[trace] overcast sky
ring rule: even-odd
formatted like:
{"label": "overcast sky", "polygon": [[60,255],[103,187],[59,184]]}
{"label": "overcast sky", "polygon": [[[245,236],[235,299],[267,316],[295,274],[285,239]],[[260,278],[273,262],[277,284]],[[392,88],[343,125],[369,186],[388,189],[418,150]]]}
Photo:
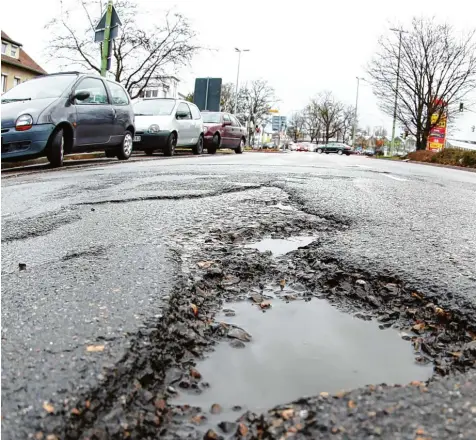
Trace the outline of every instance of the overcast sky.
{"label": "overcast sky", "polygon": [[[182,70],[180,91],[187,93],[192,91],[195,77],[220,77],[226,82],[236,82],[237,58],[234,47],[251,50],[242,57],[240,83],[263,77],[274,87],[280,100],[278,107],[284,115],[302,108],[313,95],[322,90],[331,90],[341,101],[354,105],[356,90],[356,76],[365,76],[365,66],[375,50],[379,35],[388,32],[389,23],[399,23],[405,26],[414,15],[434,16],[436,20],[446,21],[462,29],[476,26],[476,2],[468,0],[400,0],[396,2],[379,0],[295,0],[291,1],[245,0],[230,2],[215,0],[137,0],[144,10],[149,12],[145,20],[160,23],[163,10],[173,9],[182,13],[189,18],[198,34],[200,44],[215,50],[197,55],[190,68]],[[48,71],[58,70],[54,59],[47,58],[43,52],[50,37],[44,27],[59,8],[59,0],[24,0],[15,7],[9,7],[8,14],[2,14],[2,29],[12,38],[21,42],[28,53]],[[390,119],[379,111],[369,86],[361,82],[359,104],[359,117],[362,126],[392,125]]]}

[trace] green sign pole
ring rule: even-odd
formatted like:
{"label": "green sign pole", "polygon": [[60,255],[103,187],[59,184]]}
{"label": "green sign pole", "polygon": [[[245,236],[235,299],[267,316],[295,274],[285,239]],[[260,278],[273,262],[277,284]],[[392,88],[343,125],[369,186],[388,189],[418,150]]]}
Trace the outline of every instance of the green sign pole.
{"label": "green sign pole", "polygon": [[111,44],[110,39],[111,22],[113,6],[113,0],[108,0],[108,4],[107,6],[105,27],[104,34],[104,40],[102,45],[101,64],[101,76],[105,77],[107,72],[107,61],[109,49],[109,44]]}

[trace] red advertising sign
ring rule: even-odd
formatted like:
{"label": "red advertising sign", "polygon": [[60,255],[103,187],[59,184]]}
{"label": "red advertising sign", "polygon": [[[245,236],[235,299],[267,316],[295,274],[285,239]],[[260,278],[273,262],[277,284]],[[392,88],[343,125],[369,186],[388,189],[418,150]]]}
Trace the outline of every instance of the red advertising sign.
{"label": "red advertising sign", "polygon": [[444,148],[446,135],[447,118],[445,114],[441,115],[441,116],[437,113],[432,115],[431,120],[432,124],[436,124],[430,131],[427,142],[427,150],[434,151],[439,151]]}

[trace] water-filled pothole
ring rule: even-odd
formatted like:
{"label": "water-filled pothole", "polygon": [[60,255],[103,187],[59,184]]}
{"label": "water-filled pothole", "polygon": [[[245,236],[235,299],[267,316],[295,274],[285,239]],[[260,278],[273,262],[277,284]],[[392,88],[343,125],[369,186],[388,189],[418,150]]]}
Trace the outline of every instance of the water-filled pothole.
{"label": "water-filled pothole", "polygon": [[217,320],[240,326],[252,335],[252,340],[242,348],[233,348],[228,342],[220,343],[208,358],[198,363],[196,367],[211,386],[200,394],[183,394],[170,403],[185,404],[201,407],[205,410],[215,403],[220,404],[225,411],[220,416],[209,418],[209,422],[221,420],[235,420],[238,414],[231,409],[236,405],[259,413],[276,405],[305,396],[317,395],[322,392],[334,393],[344,389],[351,389],[367,385],[384,383],[405,384],[414,380],[425,381],[432,375],[432,367],[415,364],[412,346],[401,338],[395,329],[380,330],[376,321],[364,321],[336,309],[324,300],[314,299],[308,302],[298,300],[287,303],[280,300],[271,300],[272,307],[263,313],[258,305],[243,302],[226,305],[237,313],[234,317],[228,317],[223,314],[217,315]]}
{"label": "water-filled pothole", "polygon": [[258,251],[263,252],[270,251],[275,257],[283,255],[295,250],[299,248],[307,245],[314,241],[317,238],[313,236],[296,236],[285,239],[265,238],[258,242],[249,244],[244,247],[257,249]]}

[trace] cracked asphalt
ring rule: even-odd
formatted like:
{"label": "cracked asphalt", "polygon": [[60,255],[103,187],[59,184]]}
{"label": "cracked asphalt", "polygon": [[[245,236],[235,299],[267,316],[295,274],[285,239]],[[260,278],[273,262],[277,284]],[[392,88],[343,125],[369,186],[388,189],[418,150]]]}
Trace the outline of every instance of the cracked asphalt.
{"label": "cracked asphalt", "polygon": [[[220,227],[223,215],[240,224],[242,200],[260,201],[264,191],[285,194],[305,212],[336,221],[343,227],[320,237],[320,255],[379,276],[397,277],[445,308],[455,309],[475,322],[476,302],[476,174],[464,171],[357,157],[343,157],[310,153],[269,154],[249,153],[241,156],[231,155],[107,164],[93,163],[85,167],[51,172],[7,174],[2,179],[2,431],[5,438],[23,438],[34,431],[38,419],[45,416],[45,403],[68,400],[100,385],[106,371],[128,355],[132,336],[155,327],[177,282],[184,240],[207,228]],[[359,430],[359,422],[345,428],[357,438],[376,436],[378,432]],[[475,408],[474,395],[466,391],[461,408]],[[474,384],[474,373],[467,373],[459,382]],[[407,408],[415,397],[409,392],[400,398],[408,400]],[[443,382],[437,389],[452,389],[451,383]],[[474,415],[464,419],[465,424],[474,422]],[[19,270],[19,264],[26,264],[26,270]]]}

